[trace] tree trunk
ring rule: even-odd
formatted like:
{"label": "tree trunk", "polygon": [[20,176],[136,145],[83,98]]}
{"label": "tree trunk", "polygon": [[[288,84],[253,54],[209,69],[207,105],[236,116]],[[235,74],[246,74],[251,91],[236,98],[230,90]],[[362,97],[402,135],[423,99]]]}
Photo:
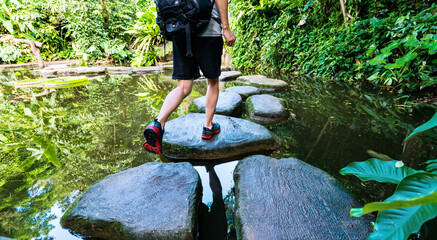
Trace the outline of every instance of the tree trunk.
{"label": "tree trunk", "polygon": [[12,38],[8,40],[10,41],[8,42],[15,44],[19,42],[25,43],[29,45],[30,45],[32,52],[37,59],[39,68],[42,69],[44,68],[44,63],[40,54],[40,49],[44,44],[40,42],[28,40],[29,39],[24,39]]}

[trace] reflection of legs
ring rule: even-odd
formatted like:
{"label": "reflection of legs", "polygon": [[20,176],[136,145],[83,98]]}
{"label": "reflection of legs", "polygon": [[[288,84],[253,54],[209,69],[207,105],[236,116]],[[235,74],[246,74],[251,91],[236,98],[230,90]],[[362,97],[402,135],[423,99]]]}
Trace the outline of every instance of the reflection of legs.
{"label": "reflection of legs", "polygon": [[209,169],[209,179],[210,185],[213,195],[213,199],[223,199],[222,194],[222,189],[220,181],[213,167],[212,167],[210,168]]}
{"label": "reflection of legs", "polygon": [[212,126],[212,121],[216,107],[217,102],[219,94],[219,80],[220,79],[217,78],[213,79],[208,79],[208,87],[206,96],[205,111],[206,115],[205,122],[205,126],[209,128],[213,127]]}
{"label": "reflection of legs", "polygon": [[193,80],[178,80],[178,86],[169,93],[166,98],[162,106],[158,116],[158,120],[161,124],[163,129],[168,118],[173,111],[178,107],[185,97],[187,97],[191,92],[193,84]]}

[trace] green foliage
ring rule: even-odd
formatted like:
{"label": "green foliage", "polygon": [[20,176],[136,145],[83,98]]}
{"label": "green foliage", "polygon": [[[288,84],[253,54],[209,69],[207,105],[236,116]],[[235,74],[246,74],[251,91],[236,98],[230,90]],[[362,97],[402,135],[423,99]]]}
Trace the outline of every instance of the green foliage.
{"label": "green foliage", "polygon": [[[437,176],[435,172],[435,167],[436,160],[431,160],[426,162],[428,172],[420,171],[405,167],[402,162],[396,161],[384,161],[376,159],[372,159],[361,163],[353,163],[341,170],[340,173],[354,175],[365,181],[370,180],[393,183],[398,184],[395,193],[383,202],[375,202],[366,204],[363,208],[351,209],[351,215],[358,217],[374,211],[380,211],[373,231],[368,239],[397,239],[407,239],[411,233],[416,233],[425,222],[436,217],[437,217]],[[414,130],[413,133],[404,140],[405,142],[421,132],[427,131],[435,127],[434,120],[437,115],[437,112],[432,119]]]}
{"label": "green foliage", "polygon": [[[41,54],[44,60],[52,60],[74,58],[81,54],[86,54],[87,60],[92,60],[104,58],[116,62],[128,62],[132,56],[132,50],[128,45],[133,40],[130,35],[126,34],[126,30],[133,26],[136,12],[151,5],[151,0],[144,1],[132,0],[121,1],[93,0],[89,1],[79,0],[68,1],[64,0],[19,0],[0,0],[0,19],[0,34],[10,34],[16,38],[22,38],[39,41],[44,43]],[[0,60],[4,62],[28,62],[30,57],[23,59],[16,56],[7,58],[3,57]],[[30,51],[21,55],[32,55]]]}
{"label": "green foliage", "polygon": [[148,66],[156,64],[158,55],[159,48],[157,47],[162,41],[160,33],[160,29],[156,22],[156,7],[151,7],[149,11],[143,12],[137,12],[137,16],[138,18],[134,26],[130,28],[131,29],[125,33],[131,34],[136,37],[136,38],[132,45],[136,51],[131,65],[134,67],[144,66]]}
{"label": "green foliage", "polygon": [[336,79],[340,81],[362,81],[367,80],[378,86],[385,86],[390,89],[395,88],[400,91],[419,89],[436,84],[436,44],[437,6],[430,1],[423,1],[423,5],[413,5],[408,1],[347,1],[348,11],[353,18],[344,24],[337,1],[268,1],[270,2],[237,0],[232,3],[233,29],[238,37],[233,53],[233,60],[236,67],[243,69],[253,69],[257,71],[297,71],[307,74]]}

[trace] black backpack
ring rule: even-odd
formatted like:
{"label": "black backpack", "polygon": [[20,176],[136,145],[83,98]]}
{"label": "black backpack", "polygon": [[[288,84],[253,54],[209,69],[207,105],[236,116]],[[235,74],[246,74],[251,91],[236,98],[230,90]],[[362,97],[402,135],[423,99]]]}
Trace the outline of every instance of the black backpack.
{"label": "black backpack", "polygon": [[202,31],[208,24],[211,18],[211,14],[213,7],[214,1],[208,0],[154,0],[157,8],[157,23],[160,27],[161,33],[166,40],[173,41],[186,37],[187,51],[186,56],[191,57],[192,56],[191,43],[191,37],[196,35]]}

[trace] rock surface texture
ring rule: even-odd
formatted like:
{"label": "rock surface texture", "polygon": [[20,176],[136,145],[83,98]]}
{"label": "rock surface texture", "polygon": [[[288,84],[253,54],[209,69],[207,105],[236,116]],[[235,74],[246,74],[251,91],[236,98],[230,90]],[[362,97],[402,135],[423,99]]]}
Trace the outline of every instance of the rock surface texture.
{"label": "rock surface texture", "polygon": [[[228,92],[220,92],[218,100],[216,107],[215,113],[230,116],[236,116],[242,112],[242,99],[240,95],[236,93]],[[189,112],[201,113],[205,113],[205,108],[206,96],[204,96],[194,100],[189,107]]]}
{"label": "rock surface texture", "polygon": [[196,113],[186,115],[170,121],[166,123],[165,132],[163,139],[163,154],[172,159],[195,160],[201,160],[205,163],[225,162],[233,160],[241,156],[246,156],[258,153],[271,152],[279,147],[275,138],[270,131],[261,125],[243,119],[219,115],[215,115],[213,121],[218,122],[221,126],[221,132],[209,140],[204,140],[201,138],[202,130],[205,119],[205,114],[200,114]]}
{"label": "rock surface texture", "polygon": [[266,76],[260,75],[251,75],[247,76],[242,76],[237,79],[244,82],[244,84],[260,88],[265,91],[272,91],[272,92],[285,90],[288,86],[288,85],[289,84],[284,81],[276,79],[267,78]]}
{"label": "rock surface texture", "polygon": [[246,104],[246,110],[250,119],[251,120],[257,123],[267,125],[277,124],[287,120],[287,118],[290,116],[283,105],[282,100],[276,97],[269,95],[263,94],[261,95],[255,95],[248,98]]}
{"label": "rock surface texture", "polygon": [[183,240],[196,238],[196,217],[197,208],[202,196],[200,178],[196,170],[188,163],[149,163],[110,176],[90,187],[88,191],[82,195],[64,215],[61,220],[62,227],[69,229],[78,234],[88,237],[96,237],[106,239],[151,239],[168,240],[172,239]]}
{"label": "rock surface texture", "polygon": [[359,205],[332,176],[321,170],[296,159],[276,159],[258,155],[247,158],[239,162],[234,172],[236,204],[236,223],[238,238],[247,240],[258,239],[280,240],[287,239],[303,239],[314,240],[325,239],[350,240],[367,239],[371,231],[370,217],[357,218],[349,216],[350,209]]}
{"label": "rock surface texture", "polygon": [[238,93],[244,100],[253,95],[256,95],[261,93],[261,90],[255,87],[251,86],[233,86],[235,87],[230,87],[225,89],[224,91],[227,92],[231,92]]}

